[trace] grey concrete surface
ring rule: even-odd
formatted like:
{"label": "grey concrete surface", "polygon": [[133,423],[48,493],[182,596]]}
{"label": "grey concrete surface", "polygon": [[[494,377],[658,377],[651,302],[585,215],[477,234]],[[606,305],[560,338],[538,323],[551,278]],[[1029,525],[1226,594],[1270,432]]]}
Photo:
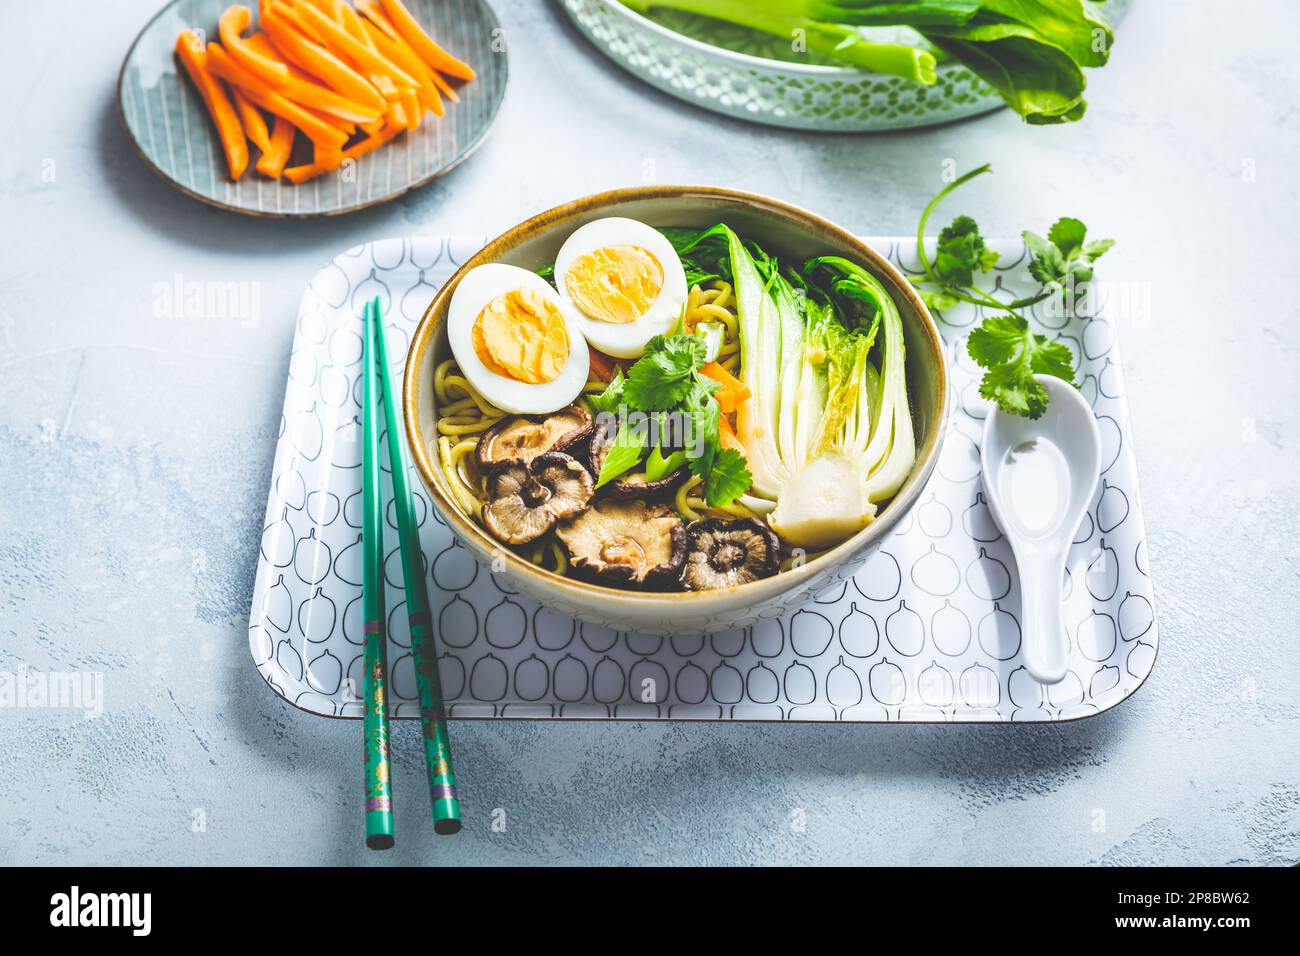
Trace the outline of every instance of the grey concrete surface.
{"label": "grey concrete surface", "polygon": [[[1300,861],[1300,667],[1294,638],[1300,617],[1300,457],[1295,225],[1300,219],[1300,6],[1286,2],[1137,2],[1124,24],[1111,66],[1092,77],[1087,121],[1064,129],[1027,129],[1005,111],[947,127],[888,135],[822,136],[753,127],[697,111],[638,85],[585,45],[551,2],[496,0],[511,42],[512,87],[493,137],[468,165],[399,202],[331,222],[263,222],[207,209],[167,187],[134,156],[116,122],[112,87],[122,55],[159,0],[3,5],[0,35],[17,38],[0,63],[0,670],[103,674],[104,715],[94,719],[34,707],[0,709],[0,863],[625,863],[1285,864]],[[306,280],[335,253],[362,240],[425,230],[494,232],[561,200],[646,179],[722,184],[782,196],[872,235],[910,232],[946,161],[997,169],[961,198],[989,235],[1011,235],[1072,213],[1120,243],[1105,261],[1105,277],[1149,287],[1152,310],[1121,325],[1161,632],[1160,660],[1136,698],[1093,720],[1063,726],[965,727],[734,726],[476,723],[454,725],[469,826],[454,840],[430,836],[414,725],[396,732],[399,847],[383,857],[366,853],[359,834],[360,726],[311,718],[278,701],[257,678],[244,633],[295,307]],[[175,278],[258,283],[262,321],[155,318],[151,290]],[[495,809],[505,810],[504,833],[488,826]]]}

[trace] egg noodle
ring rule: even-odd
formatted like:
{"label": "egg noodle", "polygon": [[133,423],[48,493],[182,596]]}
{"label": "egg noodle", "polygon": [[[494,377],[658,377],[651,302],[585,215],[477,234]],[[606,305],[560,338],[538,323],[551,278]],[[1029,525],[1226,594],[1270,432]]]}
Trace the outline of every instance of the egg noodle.
{"label": "egg noodle", "polygon": [[[433,384],[437,407],[438,457],[453,497],[464,513],[480,522],[487,499],[486,478],[473,458],[480,436],[508,414],[486,400],[464,376],[453,358],[441,362],[434,371]],[[725,331],[716,361],[731,374],[739,375],[741,357],[737,314],[730,284],[716,279],[702,286],[694,285],[689,292],[683,319],[685,330],[692,333],[699,323],[718,323]],[[677,511],[687,522],[710,516],[757,517],[738,501],[723,507],[710,507],[702,496],[702,478],[693,475],[678,487],[673,502]],[[535,564],[563,575],[570,567],[564,548],[550,535],[534,543],[531,550],[522,553]],[[583,397],[603,392],[607,383],[590,378],[582,390]]]}

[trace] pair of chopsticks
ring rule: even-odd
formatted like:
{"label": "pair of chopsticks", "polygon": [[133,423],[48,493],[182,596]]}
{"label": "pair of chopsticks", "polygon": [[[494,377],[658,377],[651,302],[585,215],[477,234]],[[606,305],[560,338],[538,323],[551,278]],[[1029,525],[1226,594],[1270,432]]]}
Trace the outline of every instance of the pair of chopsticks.
{"label": "pair of chopsticks", "polygon": [[418,530],[409,483],[410,461],[397,419],[391,371],[378,296],[366,304],[364,312],[363,506],[364,720],[366,802],[365,811],[366,844],[373,849],[386,849],[394,845],[386,685],[386,644],[384,595],[382,497],[380,482],[380,430],[377,419],[381,404],[387,435],[402,565],[435,833],[450,835],[461,829],[459,804],[432,630],[432,616],[422,566]]}

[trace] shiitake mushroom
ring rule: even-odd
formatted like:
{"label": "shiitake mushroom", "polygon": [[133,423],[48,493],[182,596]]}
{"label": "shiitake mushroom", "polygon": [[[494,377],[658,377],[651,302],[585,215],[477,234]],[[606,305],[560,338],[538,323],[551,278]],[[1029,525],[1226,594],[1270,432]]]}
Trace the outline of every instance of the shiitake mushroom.
{"label": "shiitake mushroom", "polygon": [[570,455],[559,452],[547,452],[534,457],[528,464],[516,459],[497,465],[487,478],[489,502],[483,509],[483,521],[488,530],[503,543],[518,545],[533,541],[550,531],[559,521],[579,514],[587,508],[594,492],[594,483],[587,469]]}
{"label": "shiitake mushroom", "polygon": [[557,525],[556,536],[567,547],[574,572],[590,580],[614,586],[661,590],[677,588],[686,556],[686,531],[681,518],[666,504],[606,497],[594,501],[586,511]]}
{"label": "shiitake mushroom", "polygon": [[497,466],[509,462],[517,461],[527,464],[540,455],[549,452],[566,452],[580,443],[585,443],[578,456],[586,457],[585,440],[589,438],[593,429],[593,421],[589,411],[578,405],[571,405],[546,415],[505,417],[483,433],[475,449],[475,460],[482,472],[487,473]]}
{"label": "shiitake mushroom", "polygon": [[740,585],[771,576],[778,571],[780,562],[779,541],[774,532],[760,521],[751,518],[733,519],[708,518],[693,522],[686,528],[687,554],[681,581],[687,590],[700,591]]}

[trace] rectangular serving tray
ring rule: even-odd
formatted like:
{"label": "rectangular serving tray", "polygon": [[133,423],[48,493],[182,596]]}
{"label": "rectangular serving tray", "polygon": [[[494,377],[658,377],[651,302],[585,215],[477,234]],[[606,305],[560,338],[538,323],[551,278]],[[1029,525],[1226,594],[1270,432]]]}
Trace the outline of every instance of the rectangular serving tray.
{"label": "rectangular serving tray", "polygon": [[[978,394],[979,371],[966,354],[964,339],[981,317],[965,304],[937,317],[950,358],[953,411],[940,463],[915,509],[850,582],[841,582],[803,610],[734,633],[648,636],[582,624],[519,595],[455,541],[417,480],[416,509],[438,627],[441,672],[450,715],[455,718],[758,720],[850,722],[1062,721],[1098,714],[1132,695],[1154,666],[1158,640],[1134,455],[1114,325],[1101,311],[1085,313],[1103,298],[1096,295],[1068,315],[1037,311],[1037,324],[1074,349],[1082,391],[1095,410],[1103,441],[1103,475],[1094,501],[1074,540],[1065,581],[1065,619],[1071,642],[1069,674],[1059,685],[1040,686],[1020,663],[1019,589],[1010,550],[988,512],[981,487],[978,444],[988,405]],[[361,717],[361,308],[375,294],[383,306],[395,381],[400,381],[410,334],[441,283],[484,243],[481,237],[414,237],[366,243],[343,252],[313,278],[299,308],[250,613],[249,642],[255,665],[272,690],[296,707],[325,717]],[[391,710],[395,717],[418,717],[393,509],[386,508],[385,540]],[[1000,297],[1035,292],[1022,242],[992,243],[1002,255],[993,277]],[[907,273],[918,271],[914,239],[866,239]]]}

